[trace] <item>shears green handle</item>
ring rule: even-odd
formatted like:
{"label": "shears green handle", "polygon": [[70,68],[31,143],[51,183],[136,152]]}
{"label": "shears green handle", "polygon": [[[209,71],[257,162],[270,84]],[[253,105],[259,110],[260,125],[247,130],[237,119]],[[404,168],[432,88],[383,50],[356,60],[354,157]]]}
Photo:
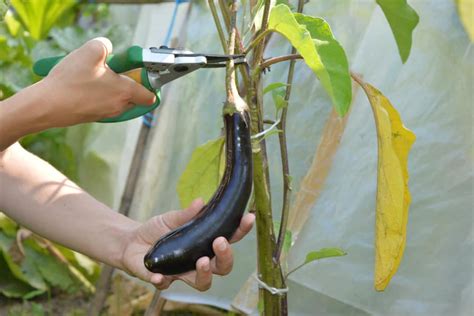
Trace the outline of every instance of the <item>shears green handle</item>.
{"label": "shears green handle", "polygon": [[[143,49],[138,46],[132,46],[122,53],[108,56],[107,60],[107,64],[115,73],[124,73],[157,95],[156,102],[150,106],[137,105],[117,116],[100,120],[100,122],[119,122],[129,120],[143,115],[157,108],[160,103],[160,91],[153,88],[150,84],[147,70],[144,66],[143,59]],[[57,56],[38,60],[34,65],[33,68],[34,73],[40,76],[47,76],[51,69],[62,60],[66,56]],[[139,76],[135,70],[136,68],[141,68]]]}

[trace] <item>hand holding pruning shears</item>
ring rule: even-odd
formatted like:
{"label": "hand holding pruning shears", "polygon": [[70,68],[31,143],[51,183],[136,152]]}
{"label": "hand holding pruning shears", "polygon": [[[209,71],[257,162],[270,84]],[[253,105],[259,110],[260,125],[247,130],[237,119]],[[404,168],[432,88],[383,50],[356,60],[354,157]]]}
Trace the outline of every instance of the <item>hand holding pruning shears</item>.
{"label": "hand holding pruning shears", "polygon": [[[52,68],[55,64],[49,63],[52,69],[46,78],[39,83],[48,95],[54,96],[47,105],[50,109],[45,109],[45,118],[52,127],[62,127],[85,122],[91,122],[106,118],[114,117],[138,104],[150,107],[156,102],[156,95],[138,83],[126,76],[118,74],[108,67],[106,63],[107,58],[112,52],[112,44],[107,38],[97,38],[88,42],[65,57],[63,61]],[[34,66],[37,73],[38,65],[45,65],[41,61]]]}
{"label": "hand holding pruning shears", "polygon": [[[67,56],[45,58],[36,62],[34,66],[35,73],[41,76],[56,77],[61,75],[61,81],[75,80],[75,75],[79,75],[78,80],[84,80],[89,84],[105,85],[106,91],[112,85],[118,85],[114,88],[119,90],[108,100],[104,100],[104,109],[94,112],[96,120],[101,118],[100,122],[117,122],[132,119],[145,114],[157,107],[160,102],[160,89],[165,84],[188,74],[200,68],[214,68],[225,67],[227,61],[232,60],[237,64],[247,63],[244,55],[232,55],[198,54],[185,50],[179,50],[166,47],[144,49],[138,46],[132,46],[123,53],[118,55],[111,55],[112,45],[107,39],[99,38],[89,42],[85,45]],[[83,70],[75,70],[77,63],[89,63],[89,67],[79,67]],[[127,82],[127,76],[142,85],[139,89],[136,83]],[[87,52],[87,48],[92,48],[97,51],[95,55]],[[63,58],[68,59],[67,63],[60,62]],[[92,91],[101,90],[96,87],[91,87]],[[97,118],[99,112],[102,116]],[[98,100],[95,95],[93,100]]]}

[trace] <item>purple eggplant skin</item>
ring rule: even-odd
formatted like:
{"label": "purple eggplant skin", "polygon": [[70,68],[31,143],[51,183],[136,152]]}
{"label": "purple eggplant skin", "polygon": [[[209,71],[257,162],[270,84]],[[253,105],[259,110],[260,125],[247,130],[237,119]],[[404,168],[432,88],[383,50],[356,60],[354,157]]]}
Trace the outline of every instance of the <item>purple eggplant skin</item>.
{"label": "purple eggplant skin", "polygon": [[189,222],[167,234],[157,241],[144,257],[144,264],[149,271],[166,275],[176,275],[195,270],[196,261],[203,256],[213,257],[215,255],[212,248],[213,241],[218,237],[223,236],[229,240],[239,226],[252,191],[252,150],[250,132],[250,120],[247,111],[237,111],[230,114],[224,114],[225,129],[226,165],[224,174],[218,188],[210,200],[196,216]]}

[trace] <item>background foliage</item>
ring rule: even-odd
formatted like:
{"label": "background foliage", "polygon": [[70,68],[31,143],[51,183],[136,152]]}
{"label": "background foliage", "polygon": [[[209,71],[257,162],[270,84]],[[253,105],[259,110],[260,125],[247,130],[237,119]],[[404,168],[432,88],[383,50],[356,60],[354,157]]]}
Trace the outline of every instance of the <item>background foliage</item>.
{"label": "background foliage", "polygon": [[[113,22],[108,6],[103,4],[98,5],[84,4],[72,0],[62,1],[49,0],[45,1],[28,1],[12,0],[9,5],[6,1],[0,1],[0,101],[41,79],[32,72],[32,65],[39,58],[65,54],[80,46],[86,41],[97,36],[108,36],[115,45],[115,51],[121,51],[127,46],[131,33],[130,26]],[[95,290],[93,285],[99,274],[99,266],[87,257],[50,242],[21,227],[2,213],[0,215],[0,295],[12,298],[30,299],[39,295],[60,292],[75,293],[80,292],[91,293]],[[90,123],[78,127],[53,129],[24,137],[21,142],[24,147],[47,161],[73,180],[81,184],[81,176],[78,166],[83,161],[101,167],[99,173],[107,171],[107,164],[97,155],[90,154],[85,157],[82,153],[85,141],[94,131]]]}

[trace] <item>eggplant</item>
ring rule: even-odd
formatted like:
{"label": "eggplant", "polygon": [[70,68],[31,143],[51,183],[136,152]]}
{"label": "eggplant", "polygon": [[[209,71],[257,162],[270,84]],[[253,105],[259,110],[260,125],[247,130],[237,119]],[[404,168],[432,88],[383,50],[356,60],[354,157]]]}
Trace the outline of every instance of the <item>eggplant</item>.
{"label": "eggplant", "polygon": [[225,171],[219,186],[210,200],[192,220],[165,235],[155,243],[144,257],[144,264],[149,271],[166,275],[175,275],[194,270],[196,262],[200,257],[207,256],[211,258],[215,255],[212,248],[213,241],[218,237],[223,236],[229,240],[239,226],[252,191],[252,153],[250,133],[250,119],[247,111],[236,111],[224,114],[225,135],[225,148],[226,160]]}

